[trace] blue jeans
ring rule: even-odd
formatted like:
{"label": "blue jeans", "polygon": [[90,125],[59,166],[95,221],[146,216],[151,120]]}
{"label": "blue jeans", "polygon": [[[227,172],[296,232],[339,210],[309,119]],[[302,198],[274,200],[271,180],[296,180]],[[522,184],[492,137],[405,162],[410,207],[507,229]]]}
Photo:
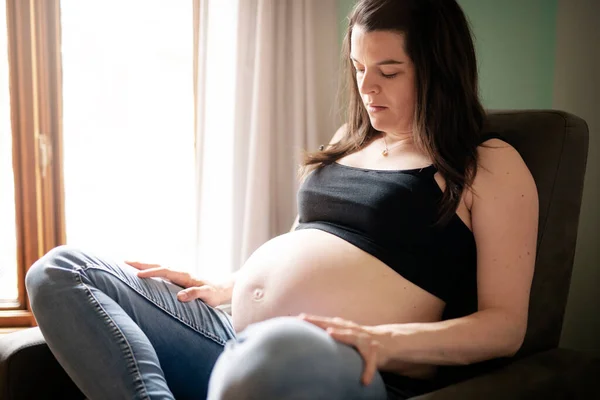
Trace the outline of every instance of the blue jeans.
{"label": "blue jeans", "polygon": [[139,279],[132,266],[107,260],[67,246],[62,246],[52,250],[33,265],[26,276],[26,285],[33,312],[50,349],[67,373],[90,400],[119,399],[232,399],[236,400],[303,399],[383,400],[387,398],[385,385],[379,372],[368,387],[359,383],[363,365],[361,357],[353,348],[335,341],[321,329],[292,317],[276,318],[251,325],[237,336],[229,315],[198,300],[186,303],[178,301],[175,294],[182,288],[159,278]]}

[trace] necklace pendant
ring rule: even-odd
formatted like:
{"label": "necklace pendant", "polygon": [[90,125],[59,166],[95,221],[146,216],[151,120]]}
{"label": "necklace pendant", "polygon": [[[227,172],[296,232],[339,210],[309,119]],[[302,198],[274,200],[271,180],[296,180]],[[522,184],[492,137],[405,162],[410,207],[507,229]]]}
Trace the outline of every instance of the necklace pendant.
{"label": "necklace pendant", "polygon": [[382,154],[385,158],[388,154],[388,149],[384,149],[382,152]]}

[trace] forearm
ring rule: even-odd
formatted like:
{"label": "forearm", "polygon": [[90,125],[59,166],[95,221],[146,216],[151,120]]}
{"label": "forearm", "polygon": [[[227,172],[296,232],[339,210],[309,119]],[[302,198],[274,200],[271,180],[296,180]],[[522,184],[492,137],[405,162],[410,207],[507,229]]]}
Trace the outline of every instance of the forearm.
{"label": "forearm", "polygon": [[388,355],[389,362],[385,369],[392,371],[404,371],[412,365],[418,364],[439,365],[465,365],[494,358],[512,356],[520,347],[524,333],[518,323],[501,310],[494,310],[490,309],[478,312],[465,317],[439,322],[380,325],[371,328],[381,339]]}

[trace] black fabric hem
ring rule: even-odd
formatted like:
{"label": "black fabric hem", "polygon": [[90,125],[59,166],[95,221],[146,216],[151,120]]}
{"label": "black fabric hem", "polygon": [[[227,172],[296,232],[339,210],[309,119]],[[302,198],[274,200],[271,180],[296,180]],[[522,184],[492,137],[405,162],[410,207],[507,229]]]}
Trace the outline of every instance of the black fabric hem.
{"label": "black fabric hem", "polygon": [[412,378],[388,372],[381,372],[382,377],[386,385],[387,396],[387,400],[404,400],[430,392],[435,390],[433,381],[429,380]]}

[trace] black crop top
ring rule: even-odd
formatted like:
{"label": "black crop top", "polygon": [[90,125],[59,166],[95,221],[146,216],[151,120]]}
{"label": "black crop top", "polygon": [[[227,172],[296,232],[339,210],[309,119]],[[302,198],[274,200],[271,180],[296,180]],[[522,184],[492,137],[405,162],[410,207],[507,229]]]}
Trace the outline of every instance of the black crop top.
{"label": "black crop top", "polygon": [[[443,193],[434,178],[436,170],[433,165],[421,169],[401,170],[374,170],[351,167],[334,162],[312,171],[298,190],[299,223],[296,229],[319,229],[335,235],[379,259],[407,279],[442,300],[446,303],[443,320],[467,315],[477,310],[476,262],[476,248],[473,234],[456,213],[447,225],[441,226],[435,224],[438,218],[438,205]],[[482,142],[492,138],[502,138],[496,134],[488,134],[482,137]]]}

